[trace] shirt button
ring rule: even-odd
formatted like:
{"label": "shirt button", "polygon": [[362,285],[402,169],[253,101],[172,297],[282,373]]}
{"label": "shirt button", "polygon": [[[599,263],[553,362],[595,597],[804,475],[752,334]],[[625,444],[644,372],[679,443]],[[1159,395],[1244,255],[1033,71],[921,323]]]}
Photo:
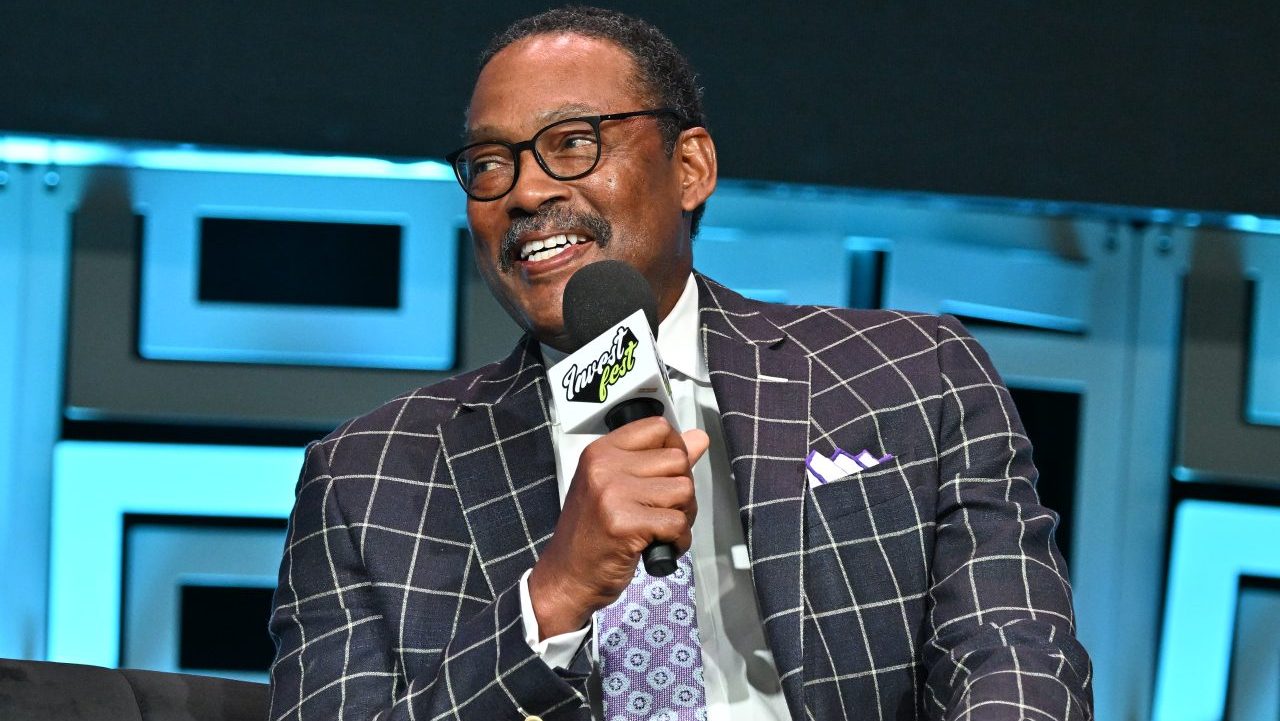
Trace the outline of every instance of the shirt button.
{"label": "shirt button", "polygon": [[543,721],[541,717],[536,715],[530,715],[526,716],[524,721]]}

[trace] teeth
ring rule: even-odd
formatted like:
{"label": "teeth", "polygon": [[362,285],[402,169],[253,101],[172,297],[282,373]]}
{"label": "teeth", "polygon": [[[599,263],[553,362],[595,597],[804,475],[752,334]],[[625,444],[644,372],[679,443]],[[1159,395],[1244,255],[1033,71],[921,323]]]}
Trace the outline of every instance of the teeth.
{"label": "teeth", "polygon": [[536,262],[554,257],[565,251],[568,246],[563,246],[536,252],[529,256],[527,260]]}
{"label": "teeth", "polygon": [[526,242],[521,248],[520,253],[521,259],[529,261],[538,261],[553,257],[561,252],[571,245],[586,242],[588,238],[575,234],[560,234],[541,240],[534,240]]}

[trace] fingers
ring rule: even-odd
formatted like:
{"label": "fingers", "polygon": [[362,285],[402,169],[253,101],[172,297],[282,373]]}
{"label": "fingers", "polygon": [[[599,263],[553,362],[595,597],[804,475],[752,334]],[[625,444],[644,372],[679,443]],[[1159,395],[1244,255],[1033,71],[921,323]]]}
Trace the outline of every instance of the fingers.
{"label": "fingers", "polygon": [[697,505],[693,482],[688,476],[636,479],[637,484],[643,483],[642,495],[638,500],[646,506],[668,508],[684,511],[687,515],[696,514]]}
{"label": "fingers", "polygon": [[687,453],[690,468],[695,465],[704,453],[708,450],[710,442],[708,434],[699,428],[683,432],[682,437]]}
{"label": "fingers", "polygon": [[667,509],[653,509],[650,513],[647,526],[652,529],[652,538],[654,542],[669,543],[675,546],[677,550],[677,555],[683,555],[692,545],[691,527],[685,516],[678,511]]}
{"label": "fingers", "polygon": [[690,469],[708,449],[710,442],[708,435],[700,429],[694,429],[681,433],[674,429],[663,417],[653,417],[632,422],[610,433],[607,437],[611,438],[615,446],[624,450],[640,451],[659,448],[677,449],[685,453]]}
{"label": "fingers", "polygon": [[609,433],[606,437],[612,439],[614,445],[624,450],[643,450],[666,447],[679,448],[684,451],[679,435],[663,417],[657,416],[631,422]]}

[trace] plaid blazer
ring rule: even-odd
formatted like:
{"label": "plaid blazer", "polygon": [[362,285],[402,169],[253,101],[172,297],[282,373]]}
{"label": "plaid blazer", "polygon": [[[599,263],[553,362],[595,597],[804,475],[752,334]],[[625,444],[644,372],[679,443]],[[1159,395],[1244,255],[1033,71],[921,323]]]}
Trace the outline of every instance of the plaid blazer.
{"label": "plaid blazer", "polygon": [[[760,609],[790,712],[795,719],[1087,719],[1092,717],[1091,664],[1075,637],[1070,587],[1053,535],[1057,518],[1037,501],[1030,447],[1008,393],[983,351],[953,318],[896,312],[778,305],[750,301],[699,275],[701,340],[721,415]],[[536,342],[527,337],[502,361],[392,400],[309,446],[297,490],[270,628],[279,649],[272,673],[271,719],[448,719],[589,719],[585,664],[552,670],[524,642],[517,581],[552,534],[559,512],[545,373]],[[810,448],[828,454],[837,447],[895,454],[893,461],[810,490],[802,464]]]}

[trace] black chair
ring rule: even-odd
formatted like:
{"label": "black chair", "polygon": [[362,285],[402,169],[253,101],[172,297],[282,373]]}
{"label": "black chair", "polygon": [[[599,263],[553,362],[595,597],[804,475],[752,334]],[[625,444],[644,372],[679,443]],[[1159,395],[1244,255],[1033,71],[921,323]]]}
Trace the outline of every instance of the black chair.
{"label": "black chair", "polygon": [[264,721],[268,713],[268,685],[204,676],[45,662],[0,659],[0,719],[34,721]]}

